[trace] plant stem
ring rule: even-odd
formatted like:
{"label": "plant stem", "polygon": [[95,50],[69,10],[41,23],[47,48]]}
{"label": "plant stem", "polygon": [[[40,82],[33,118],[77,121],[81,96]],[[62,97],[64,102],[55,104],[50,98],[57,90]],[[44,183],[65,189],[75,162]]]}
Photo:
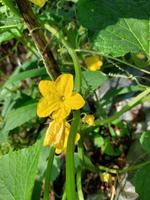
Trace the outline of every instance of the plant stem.
{"label": "plant stem", "polygon": [[83,141],[81,136],[78,146],[78,156],[80,160],[80,166],[77,170],[77,176],[76,178],[77,182],[76,180],[77,184],[77,188],[78,196],[79,200],[84,200],[84,197],[82,189],[82,169],[84,158],[83,145]]}
{"label": "plant stem", "polygon": [[82,190],[82,181],[81,176],[82,178],[82,171],[80,167],[77,171],[77,184],[78,198],[80,200],[84,200],[84,198]]}
{"label": "plant stem", "polygon": [[49,200],[49,187],[51,175],[53,162],[54,157],[55,153],[55,148],[53,145],[50,149],[50,151],[48,161],[46,172],[45,177],[45,187],[44,196],[44,200]]}
{"label": "plant stem", "polygon": [[73,120],[71,125],[71,129],[69,135],[67,146],[66,161],[66,189],[67,199],[70,200],[77,200],[75,186],[75,177],[74,160],[74,145],[76,134],[77,133],[80,122],[80,111],[75,111],[73,114]]}
{"label": "plant stem", "polygon": [[49,47],[46,40],[43,32],[40,27],[42,26],[38,23],[37,18],[33,12],[30,2],[27,0],[16,0],[17,5],[24,20],[24,21],[26,24],[35,44],[42,58],[47,72],[51,79],[55,79],[60,73],[60,72],[55,60],[50,48]]}
{"label": "plant stem", "polygon": [[62,200],[66,200],[66,191],[64,191],[62,198]]}
{"label": "plant stem", "polygon": [[60,40],[65,47],[68,51],[68,52],[70,55],[73,61],[74,66],[75,70],[76,84],[77,82],[76,87],[76,91],[79,92],[80,92],[81,88],[81,72],[80,65],[78,59],[78,58],[75,51],[70,45],[67,41],[68,40],[65,40],[63,35],[59,33],[56,29],[52,27],[48,24],[45,24],[44,27],[50,32],[59,40]]}
{"label": "plant stem", "polygon": [[103,55],[103,53],[100,53],[96,51],[93,50],[79,49],[74,50],[77,52],[82,52],[94,54],[92,53],[97,54],[99,55],[113,60],[121,63],[129,66],[130,67],[135,69],[139,71],[142,71],[143,73],[150,74],[150,72],[144,69],[142,69],[132,64],[118,58],[107,55]]}
{"label": "plant stem", "polygon": [[[80,121],[80,111],[75,111],[74,114],[73,120],[71,125],[71,129],[70,131],[68,140],[67,144],[66,161],[66,191],[67,199],[70,200],[76,200],[77,198],[76,199],[75,180],[74,159],[74,146],[76,134],[78,130],[78,128]],[[72,47],[70,45],[64,38],[62,34],[61,34],[54,28],[47,24],[45,24],[44,27],[50,32],[59,40],[60,40],[67,50],[71,57],[73,61],[75,71],[76,85],[76,91],[79,92],[81,91],[81,71],[79,62],[76,53]]]}
{"label": "plant stem", "polygon": [[99,166],[98,169],[99,171],[103,171],[108,172],[114,174],[121,174],[134,171],[139,169],[139,168],[143,167],[148,164],[150,164],[150,161],[146,161],[148,162],[141,163],[134,166],[124,168],[119,170],[120,169],[114,169],[103,166]]}
{"label": "plant stem", "polygon": [[110,123],[115,120],[117,119],[123,114],[135,106],[142,101],[143,98],[147,96],[150,92],[150,87],[149,87],[144,91],[142,92],[131,100],[132,101],[129,101],[127,105],[123,107],[120,111],[115,113],[113,116],[109,117],[106,119],[98,121],[96,121],[95,125],[98,126],[98,125],[102,125]]}

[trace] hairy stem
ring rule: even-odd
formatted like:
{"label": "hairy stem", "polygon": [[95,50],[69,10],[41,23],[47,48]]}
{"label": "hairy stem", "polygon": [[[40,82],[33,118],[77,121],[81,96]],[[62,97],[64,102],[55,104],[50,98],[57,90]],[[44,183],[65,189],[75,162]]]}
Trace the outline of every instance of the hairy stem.
{"label": "hairy stem", "polygon": [[55,79],[60,73],[59,69],[57,65],[53,55],[49,47],[48,45],[47,47],[47,42],[44,36],[44,34],[40,27],[41,27],[37,20],[37,18],[33,12],[30,2],[27,0],[16,0],[17,5],[24,20],[32,37],[35,44],[42,58],[45,65],[46,70],[49,75],[51,79]]}

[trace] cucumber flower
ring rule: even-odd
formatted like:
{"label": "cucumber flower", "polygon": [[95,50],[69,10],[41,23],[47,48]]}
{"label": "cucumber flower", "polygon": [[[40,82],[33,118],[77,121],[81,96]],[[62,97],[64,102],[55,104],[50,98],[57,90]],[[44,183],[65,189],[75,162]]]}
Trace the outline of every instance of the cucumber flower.
{"label": "cucumber flower", "polygon": [[[70,124],[65,120],[60,121],[58,122],[55,120],[53,120],[50,124],[46,132],[46,135],[44,141],[44,146],[47,146],[54,145],[56,148],[55,152],[58,154],[59,154],[65,151],[67,147],[67,143],[70,130]],[[77,133],[75,141],[76,144],[80,138],[80,135]]]}
{"label": "cucumber flower", "polygon": [[39,85],[39,89],[43,97],[41,99],[38,104],[37,109],[37,115],[40,117],[46,117],[50,116],[58,121],[60,121],[64,119],[70,114],[71,110],[77,110],[84,106],[85,102],[82,96],[78,93],[73,91],[73,76],[70,74],[62,74],[54,81],[44,80],[40,81]]}
{"label": "cucumber flower", "polygon": [[43,7],[45,4],[47,0],[30,0],[31,2],[39,6],[39,7]]}
{"label": "cucumber flower", "polygon": [[99,56],[97,55],[93,56],[90,56],[85,58],[85,63],[87,67],[90,71],[95,71],[100,70],[103,64],[103,63]]}

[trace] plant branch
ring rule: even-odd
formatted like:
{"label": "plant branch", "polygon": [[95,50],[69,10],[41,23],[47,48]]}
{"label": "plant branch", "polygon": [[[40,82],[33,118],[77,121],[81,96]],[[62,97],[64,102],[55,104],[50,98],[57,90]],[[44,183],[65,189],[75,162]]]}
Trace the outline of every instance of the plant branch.
{"label": "plant branch", "polygon": [[47,42],[44,36],[43,32],[40,27],[40,25],[37,20],[37,18],[33,12],[30,2],[27,0],[16,0],[18,7],[26,25],[27,25],[29,31],[38,50],[42,58],[45,65],[46,70],[49,75],[51,79],[55,79],[60,73],[60,72],[55,60],[50,48],[47,46]]}
{"label": "plant branch", "polygon": [[96,126],[99,125],[103,125],[108,124],[117,119],[123,114],[134,107],[140,103],[142,103],[142,99],[146,97],[150,94],[150,87],[149,87],[145,89],[146,90],[142,92],[131,100],[132,101],[127,102],[129,103],[123,107],[120,111],[115,113],[114,115],[102,120],[98,121],[97,120],[95,124]]}

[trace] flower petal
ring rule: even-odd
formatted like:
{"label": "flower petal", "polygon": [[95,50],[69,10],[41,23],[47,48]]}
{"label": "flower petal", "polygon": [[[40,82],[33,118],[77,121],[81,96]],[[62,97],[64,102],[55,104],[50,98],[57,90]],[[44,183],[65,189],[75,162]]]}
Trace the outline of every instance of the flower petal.
{"label": "flower petal", "polygon": [[83,98],[79,93],[73,92],[71,96],[65,100],[64,104],[68,107],[70,107],[72,109],[77,110],[83,107],[85,103],[85,102]]}
{"label": "flower petal", "polygon": [[[62,152],[66,152],[68,140],[69,135],[70,131],[70,127],[71,127],[69,123],[67,122],[65,122],[65,128],[63,136],[62,134],[62,139],[58,145],[56,147],[56,151],[54,151],[58,154],[61,154]],[[78,133],[77,132],[75,140],[75,144],[77,144],[77,142],[78,142],[80,138],[80,134]]]}
{"label": "flower petal", "polygon": [[70,124],[67,122],[65,122],[65,128],[64,133],[62,137],[62,139],[58,145],[56,147],[56,151],[54,151],[58,154],[60,154],[64,151],[66,151],[68,138],[70,130]]}
{"label": "flower petal", "polygon": [[70,114],[71,110],[71,108],[67,106],[62,103],[62,105],[59,105],[61,106],[57,109],[59,110],[54,111],[52,115],[52,118],[58,121],[60,121],[64,119]]}
{"label": "flower petal", "polygon": [[64,96],[65,98],[71,96],[73,88],[73,76],[70,74],[63,74],[61,75],[56,79],[55,84],[56,88],[60,95],[60,96]]}
{"label": "flower petal", "polygon": [[44,80],[40,81],[38,86],[41,94],[44,96],[47,96],[51,94],[52,93],[56,92],[55,89],[55,85],[54,81],[53,81]]}
{"label": "flower petal", "polygon": [[30,0],[31,2],[39,6],[39,7],[43,7],[47,0]]}
{"label": "flower petal", "polygon": [[59,107],[59,103],[58,101],[54,96],[53,94],[51,98],[44,98],[46,97],[41,98],[41,99],[38,104],[37,107],[37,115],[40,117],[48,117],[53,111],[58,109]]}
{"label": "flower petal", "polygon": [[62,141],[63,134],[65,129],[64,122],[62,121],[60,122],[54,121],[50,123],[48,128],[46,132],[46,134],[44,140],[44,146],[53,145],[57,146],[58,145],[60,144],[60,141]]}

